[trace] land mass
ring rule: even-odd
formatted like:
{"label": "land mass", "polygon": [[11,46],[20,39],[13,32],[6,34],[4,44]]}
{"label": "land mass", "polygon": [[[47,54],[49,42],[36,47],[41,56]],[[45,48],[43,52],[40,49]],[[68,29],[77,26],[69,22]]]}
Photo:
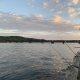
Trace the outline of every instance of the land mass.
{"label": "land mass", "polygon": [[51,40],[39,39],[31,38],[27,38],[19,36],[0,36],[0,41],[1,43],[5,42],[3,43],[11,42],[9,43],[13,42],[17,42],[15,43],[19,42],[23,43],[21,42],[30,42],[28,43],[35,42],[42,42],[40,43],[49,42],[54,43],[55,42],[59,42],[66,43],[64,42],[71,43],[80,43],[80,40]]}
{"label": "land mass", "polygon": [[46,40],[42,39],[29,38],[27,38],[19,36],[0,36],[0,42],[30,42],[28,43],[35,42],[46,42]]}

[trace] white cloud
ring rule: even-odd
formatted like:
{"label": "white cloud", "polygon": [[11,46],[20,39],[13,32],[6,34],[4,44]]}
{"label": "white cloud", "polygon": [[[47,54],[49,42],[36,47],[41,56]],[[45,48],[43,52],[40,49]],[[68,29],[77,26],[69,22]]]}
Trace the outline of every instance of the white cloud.
{"label": "white cloud", "polygon": [[68,2],[67,4],[66,2],[67,6],[71,6],[72,4],[72,2]]}
{"label": "white cloud", "polygon": [[[75,8],[74,5],[78,4],[79,1],[78,0],[67,0],[65,1],[66,0],[62,1],[62,0],[47,0],[47,1],[42,3],[43,4],[43,8],[47,8],[47,9],[49,12],[53,12],[53,8],[56,11],[57,14],[61,14],[63,11],[64,13],[68,11],[68,13],[73,13],[74,11],[76,11],[77,8],[77,6]],[[47,8],[48,7],[48,8]]]}
{"label": "white cloud", "polygon": [[15,30],[7,29],[0,29],[0,33],[17,33],[19,31],[17,30],[13,29]]}
{"label": "white cloud", "polygon": [[59,0],[49,0],[49,2],[54,3],[59,3]]}
{"label": "white cloud", "polygon": [[77,12],[70,14],[70,17],[73,18],[80,18],[80,12],[76,13]]}
{"label": "white cloud", "polygon": [[61,14],[62,12],[63,11],[58,11],[57,14]]}
{"label": "white cloud", "polygon": [[31,20],[36,21],[40,20],[43,16],[41,15],[43,14],[30,14],[30,16]]}
{"label": "white cloud", "polygon": [[60,15],[59,17],[58,15],[53,17],[53,18],[49,20],[45,20],[41,19],[43,18],[42,14],[32,14],[28,16],[23,15],[19,15],[8,13],[4,13],[2,12],[0,16],[0,35],[24,35],[30,37],[34,36],[34,37],[38,36],[37,37],[41,34],[42,35],[47,35],[45,36],[49,35],[53,35],[51,34],[57,35],[58,33],[60,34],[64,34],[65,36],[66,32],[76,31],[77,27],[74,26],[80,26],[79,24],[75,23],[73,23],[68,20],[63,19]]}
{"label": "white cloud", "polygon": [[77,9],[80,10],[80,7]]}
{"label": "white cloud", "polygon": [[68,7],[68,13],[71,13],[75,11],[75,9],[70,7]]}
{"label": "white cloud", "polygon": [[76,27],[74,28],[80,29],[80,24],[79,26],[78,25],[73,27]]}
{"label": "white cloud", "polygon": [[53,22],[57,23],[61,21],[61,17],[59,16],[55,16],[52,18],[52,22]]}
{"label": "white cloud", "polygon": [[63,32],[66,31],[64,32],[69,32],[74,31],[75,33],[76,29],[78,29],[78,28],[80,25],[80,24],[78,24],[74,22],[72,22],[68,20],[66,20],[61,17],[57,15],[58,16],[54,16],[51,20],[51,23],[57,27],[55,28],[57,28]]}
{"label": "white cloud", "polygon": [[36,0],[29,0],[30,2],[34,2]]}
{"label": "white cloud", "polygon": [[48,10],[51,12],[52,12],[55,10],[53,9]]}
{"label": "white cloud", "polygon": [[48,7],[48,3],[47,2],[43,2],[42,4],[43,8],[47,8]]}
{"label": "white cloud", "polygon": [[72,1],[75,5],[78,4],[79,0],[72,0]]}
{"label": "white cloud", "polygon": [[59,16],[54,16],[51,21],[52,22],[59,24],[70,24],[71,22],[69,20],[65,20]]}

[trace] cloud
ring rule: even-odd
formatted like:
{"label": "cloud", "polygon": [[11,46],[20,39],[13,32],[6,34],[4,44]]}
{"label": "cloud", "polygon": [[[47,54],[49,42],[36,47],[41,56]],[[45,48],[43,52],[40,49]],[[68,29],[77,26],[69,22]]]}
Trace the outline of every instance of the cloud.
{"label": "cloud", "polygon": [[49,0],[49,2],[54,3],[59,3],[59,0]]}
{"label": "cloud", "polygon": [[48,3],[47,2],[43,2],[42,4],[43,8],[47,8],[48,7]]}
{"label": "cloud", "polygon": [[[72,6],[70,5],[73,5],[73,2],[69,0],[64,1],[66,0],[62,1],[63,0],[49,0],[46,2],[42,2],[44,3],[43,7],[48,9],[49,9],[49,12],[52,12],[54,8],[54,10],[58,13],[56,14],[61,14],[62,12],[66,12],[68,9],[68,13],[71,13],[75,11],[75,9],[70,7]],[[47,7],[48,7],[49,8],[47,8]]]}
{"label": "cloud", "polygon": [[71,22],[69,20],[65,20],[59,16],[54,16],[51,21],[52,22],[60,24],[64,24],[62,23],[66,24],[70,24]]}
{"label": "cloud", "polygon": [[70,1],[66,3],[68,5],[66,6],[71,6],[72,4],[72,2]]}
{"label": "cloud", "polygon": [[74,28],[80,29],[80,24],[79,26],[78,25],[73,27],[76,27]]}
{"label": "cloud", "polygon": [[75,9],[73,8],[68,7],[68,13],[71,13],[75,11]]}
{"label": "cloud", "polygon": [[61,21],[61,17],[59,16],[54,16],[52,20],[52,22],[53,22],[57,23]]}
{"label": "cloud", "polygon": [[78,4],[79,0],[72,0],[72,1],[75,5]]}
{"label": "cloud", "polygon": [[[58,28],[57,32],[58,30],[64,32],[69,32],[74,31],[75,32],[77,28],[78,30],[78,28],[80,25],[80,24],[75,23],[68,20],[66,20],[61,17],[57,15],[58,16],[54,16],[51,20],[51,22],[55,27],[56,25],[56,28]],[[57,29],[55,29],[55,30],[56,30]]]}
{"label": "cloud", "polygon": [[[40,14],[30,14],[30,16],[20,15],[13,14],[11,13],[7,13],[1,12],[0,15],[0,29],[17,29],[22,30],[20,29],[25,30],[25,28],[29,28],[29,25],[33,24],[31,25],[34,25],[34,22],[38,22],[42,17],[42,15]],[[5,23],[5,24],[4,25],[4,23]],[[30,23],[31,23],[31,24],[30,24]]]}
{"label": "cloud", "polygon": [[[28,0],[28,4],[32,4],[35,0]],[[31,7],[33,7],[32,5]]]}
{"label": "cloud", "polygon": [[34,2],[36,0],[29,0],[30,2]]}
{"label": "cloud", "polygon": [[[67,12],[68,11],[68,13],[73,13],[77,9],[78,6],[74,7],[74,5],[78,4],[79,1],[78,0],[66,0],[66,1],[65,0],[64,1],[63,0],[47,0],[47,1],[42,3],[43,4],[43,8],[47,8],[48,11],[50,12],[53,12],[53,10],[55,10],[57,14],[61,14],[62,12]],[[47,7],[48,7],[48,8]]]}
{"label": "cloud", "polygon": [[80,12],[76,13],[77,12],[70,14],[70,17],[73,18],[80,18]]}
{"label": "cloud", "polygon": [[28,16],[22,15],[18,15],[10,13],[0,12],[0,35],[18,35],[32,37],[32,36],[34,37],[38,37],[40,35],[47,36],[54,35],[63,34],[65,35],[68,31],[68,35],[69,34],[72,34],[70,33],[69,32],[75,31],[74,32],[77,30],[77,27],[74,26],[80,26],[79,24],[71,22],[68,20],[63,19],[61,16],[57,15],[52,18],[53,19],[48,20],[44,20],[42,14],[31,14]]}
{"label": "cloud", "polygon": [[80,10],[80,7],[77,9]]}
{"label": "cloud", "polygon": [[30,14],[30,18],[29,16],[30,20],[34,21],[38,21],[39,20],[43,17],[42,14]]}
{"label": "cloud", "polygon": [[0,29],[0,33],[17,33],[18,31],[19,30],[15,30],[7,29]]}
{"label": "cloud", "polygon": [[53,9],[48,10],[51,12],[52,12],[55,10]]}
{"label": "cloud", "polygon": [[57,14],[61,14],[62,12],[63,11],[58,11]]}

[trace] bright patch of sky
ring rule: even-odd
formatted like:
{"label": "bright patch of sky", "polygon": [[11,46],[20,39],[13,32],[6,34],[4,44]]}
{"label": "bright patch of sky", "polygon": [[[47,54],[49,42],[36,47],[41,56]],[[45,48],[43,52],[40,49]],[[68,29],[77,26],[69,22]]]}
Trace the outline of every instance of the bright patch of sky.
{"label": "bright patch of sky", "polygon": [[39,36],[43,36],[44,39],[58,39],[55,37],[58,37],[58,34],[64,38],[65,39],[80,39],[79,37],[80,33],[79,29],[80,27],[80,0],[0,0],[0,35],[8,36],[11,35],[17,35],[21,36],[30,37],[39,38]]}

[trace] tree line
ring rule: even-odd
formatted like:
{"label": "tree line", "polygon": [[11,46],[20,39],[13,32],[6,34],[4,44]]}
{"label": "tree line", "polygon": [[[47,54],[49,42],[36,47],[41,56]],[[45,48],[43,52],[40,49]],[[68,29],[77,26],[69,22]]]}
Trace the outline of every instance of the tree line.
{"label": "tree line", "polygon": [[9,43],[14,42],[18,43],[16,42],[22,42],[20,43],[25,42],[30,42],[28,43],[37,42],[41,42],[42,43],[47,42],[51,42],[52,44],[57,42],[58,44],[60,42],[64,44],[64,43],[68,42],[66,43],[79,43],[80,45],[80,40],[51,40],[39,39],[31,38],[27,38],[19,36],[0,36],[0,42],[3,43],[4,42],[5,43],[9,42]]}
{"label": "tree line", "polygon": [[26,38],[18,36],[0,36],[0,42],[17,42],[15,43],[19,42],[23,43],[21,42],[30,42],[28,43],[35,42],[46,42],[46,40],[42,39],[38,39],[30,38]]}

